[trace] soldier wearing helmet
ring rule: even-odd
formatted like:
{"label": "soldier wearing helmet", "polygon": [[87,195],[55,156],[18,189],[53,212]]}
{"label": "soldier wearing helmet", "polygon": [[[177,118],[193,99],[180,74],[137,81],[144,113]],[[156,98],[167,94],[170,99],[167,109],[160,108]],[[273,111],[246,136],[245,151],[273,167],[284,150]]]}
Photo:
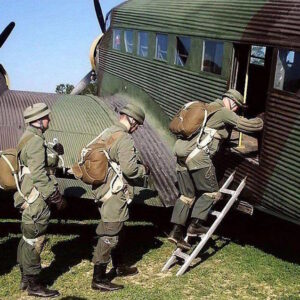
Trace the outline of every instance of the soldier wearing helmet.
{"label": "soldier wearing helmet", "polygon": [[101,140],[106,141],[114,137],[114,141],[110,145],[108,152],[109,157],[112,163],[116,167],[111,167],[108,174],[106,183],[103,184],[95,191],[96,199],[100,205],[99,212],[100,210],[101,219],[96,231],[98,237],[98,242],[95,248],[93,257],[94,269],[92,284],[92,288],[96,290],[107,291],[111,291],[123,288],[123,286],[112,283],[106,273],[106,268],[111,258],[113,267],[110,274],[116,276],[127,276],[136,274],[138,271],[136,267],[128,267],[123,264],[122,259],[122,252],[119,243],[119,236],[125,221],[129,219],[128,208],[128,204],[133,195],[133,186],[143,185],[148,173],[148,168],[138,162],[137,154],[131,134],[138,129],[138,127],[144,123],[145,115],[144,111],[139,107],[132,104],[127,104],[120,112],[119,122],[104,131],[101,136]]}
{"label": "soldier wearing helmet", "polygon": [[209,212],[213,205],[220,197],[219,188],[212,159],[219,149],[222,142],[228,138],[232,129],[247,133],[252,133],[261,131],[263,127],[263,120],[260,118],[247,119],[236,114],[239,109],[245,108],[243,96],[236,90],[230,89],[223,95],[222,100],[218,99],[210,104],[214,107],[214,113],[210,115],[205,126],[206,130],[198,142],[198,134],[188,140],[178,139],[175,144],[174,151],[177,158],[177,174],[179,190],[181,195],[175,204],[171,220],[174,226],[168,238],[169,242],[176,243],[178,247],[187,250],[192,246],[184,240],[185,232],[185,227],[191,210],[191,221],[186,232],[191,235],[198,235],[204,233],[209,229],[203,225],[207,219]]}
{"label": "soldier wearing helmet", "polygon": [[21,290],[27,290],[29,295],[40,297],[54,297],[59,295],[58,291],[48,289],[39,282],[39,275],[41,271],[41,263],[40,254],[44,245],[45,235],[49,223],[50,215],[50,207],[54,206],[60,209],[63,205],[63,200],[58,188],[55,178],[47,173],[46,167],[56,167],[58,154],[55,149],[51,149],[51,155],[49,155],[50,148],[46,147],[44,132],[48,129],[50,120],[50,110],[45,103],[36,103],[26,108],[24,112],[24,120],[27,127],[18,144],[22,144],[22,149],[19,156],[21,168],[21,191],[25,199],[17,191],[14,196],[15,202],[15,206],[20,209],[22,216],[21,230],[23,235],[18,246],[17,257],[21,272]]}

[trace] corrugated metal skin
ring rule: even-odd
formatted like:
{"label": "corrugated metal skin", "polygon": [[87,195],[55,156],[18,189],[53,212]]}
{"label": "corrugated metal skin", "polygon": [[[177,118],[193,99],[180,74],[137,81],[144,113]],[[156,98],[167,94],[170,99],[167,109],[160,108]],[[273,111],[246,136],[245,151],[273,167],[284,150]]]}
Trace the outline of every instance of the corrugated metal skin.
{"label": "corrugated metal skin", "polygon": [[14,91],[6,90],[0,97],[0,148],[2,149],[15,147],[17,142],[21,135],[24,130],[23,113],[24,109],[31,104],[41,102],[45,102],[50,108],[57,101],[58,95],[54,94],[41,93]]}
{"label": "corrugated metal skin", "polygon": [[138,29],[144,29],[163,32],[189,34],[203,37],[234,41],[244,40],[253,43],[262,43],[266,45],[270,45],[295,46],[300,47],[300,33],[298,29],[300,24],[300,4],[298,0],[273,0],[269,1],[263,0],[215,0],[211,1],[203,0],[131,0],[116,9],[113,15],[113,27],[124,27]]}
{"label": "corrugated metal skin", "polygon": [[208,102],[220,97],[227,87],[227,81],[216,76],[207,76],[202,74],[198,74],[186,71],[154,61],[142,60],[137,57],[124,54],[123,53],[106,50],[100,47],[99,64],[100,68],[104,71],[128,81],[138,86],[150,95],[163,109],[171,118],[184,103],[195,100],[200,100]]}

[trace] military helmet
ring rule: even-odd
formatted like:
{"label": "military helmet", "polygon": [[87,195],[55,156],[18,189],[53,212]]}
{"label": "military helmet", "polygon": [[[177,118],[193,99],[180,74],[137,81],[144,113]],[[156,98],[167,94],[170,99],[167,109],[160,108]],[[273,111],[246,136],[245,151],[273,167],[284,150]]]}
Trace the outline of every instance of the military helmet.
{"label": "military helmet", "polygon": [[25,123],[26,124],[36,121],[50,114],[51,112],[48,106],[44,103],[36,103],[26,108],[23,114]]}
{"label": "military helmet", "polygon": [[120,114],[124,114],[131,117],[135,120],[140,124],[144,124],[143,123],[145,119],[145,114],[142,108],[139,107],[133,104],[127,104],[120,112]]}
{"label": "military helmet", "polygon": [[231,99],[241,108],[245,108],[247,107],[244,102],[244,98],[242,94],[238,91],[234,89],[229,89],[224,95],[223,93],[223,97],[227,97]]}

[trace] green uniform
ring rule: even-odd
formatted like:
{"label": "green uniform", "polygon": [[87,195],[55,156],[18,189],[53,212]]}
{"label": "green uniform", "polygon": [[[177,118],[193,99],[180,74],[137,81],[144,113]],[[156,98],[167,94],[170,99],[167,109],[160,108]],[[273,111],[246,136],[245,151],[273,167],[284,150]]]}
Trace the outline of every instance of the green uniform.
{"label": "green uniform", "polygon": [[[248,119],[239,116],[234,112],[226,108],[222,100],[217,100],[210,105],[219,104],[219,109],[207,120],[206,127],[218,130],[212,140],[207,146],[206,150],[199,151],[196,155],[189,159],[187,158],[192,151],[196,148],[198,135],[189,140],[184,140],[178,139],[175,144],[174,148],[174,152],[177,158],[177,174],[179,189],[181,197],[176,201],[173,212],[171,222],[176,224],[185,225],[188,217],[190,208],[193,206],[191,217],[205,221],[214,202],[219,195],[216,193],[219,188],[212,159],[219,149],[221,144],[229,135],[232,129],[247,133],[251,133],[262,130],[263,126],[263,121],[259,118]],[[203,134],[201,140],[205,140],[206,134]],[[196,197],[198,198],[194,204]]]}
{"label": "green uniform", "polygon": [[53,152],[49,153],[45,144],[45,139],[41,130],[29,125],[20,140],[21,141],[29,135],[33,135],[23,148],[20,154],[20,164],[28,168],[30,172],[25,173],[21,183],[21,190],[25,197],[29,197],[34,187],[38,192],[33,203],[27,204],[17,191],[14,196],[15,202],[15,206],[21,210],[22,214],[22,221],[21,228],[23,236],[18,247],[17,260],[25,275],[36,275],[40,273],[41,269],[40,258],[40,254],[43,245],[45,234],[50,218],[50,209],[45,201],[56,189],[57,183],[54,177],[47,174],[46,167],[55,167],[57,163],[58,159],[57,155]]}
{"label": "green uniform", "polygon": [[111,137],[115,132],[121,132],[121,134],[114,143],[113,143],[108,152],[110,159],[119,165],[123,175],[123,180],[126,185],[127,191],[122,190],[107,197],[108,194],[111,190],[111,182],[115,175],[115,173],[111,168],[108,175],[107,181],[98,188],[95,193],[96,198],[100,203],[101,205],[99,209],[101,217],[101,221],[97,228],[96,232],[99,237],[98,243],[94,252],[93,262],[96,264],[101,263],[107,263],[110,259],[111,251],[118,245],[118,237],[124,223],[129,217],[127,201],[128,197],[132,199],[134,192],[133,185],[142,185],[143,182],[146,175],[145,167],[141,164],[138,163],[137,154],[132,137],[127,131],[127,128],[121,123],[119,122],[106,130],[100,138],[105,141]]}

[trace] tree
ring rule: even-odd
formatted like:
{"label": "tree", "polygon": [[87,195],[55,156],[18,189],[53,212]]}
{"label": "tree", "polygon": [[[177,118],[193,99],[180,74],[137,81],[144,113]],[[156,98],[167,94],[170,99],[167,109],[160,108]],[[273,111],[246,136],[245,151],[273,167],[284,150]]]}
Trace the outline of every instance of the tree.
{"label": "tree", "polygon": [[[56,86],[56,88],[55,92],[59,94],[70,94],[74,87],[72,84],[60,84]],[[93,81],[79,94],[82,95],[89,94],[96,95],[97,95],[97,81]]]}
{"label": "tree", "polygon": [[56,86],[56,88],[55,92],[59,94],[70,94],[71,92],[74,88],[74,86],[70,84],[60,84]]}

